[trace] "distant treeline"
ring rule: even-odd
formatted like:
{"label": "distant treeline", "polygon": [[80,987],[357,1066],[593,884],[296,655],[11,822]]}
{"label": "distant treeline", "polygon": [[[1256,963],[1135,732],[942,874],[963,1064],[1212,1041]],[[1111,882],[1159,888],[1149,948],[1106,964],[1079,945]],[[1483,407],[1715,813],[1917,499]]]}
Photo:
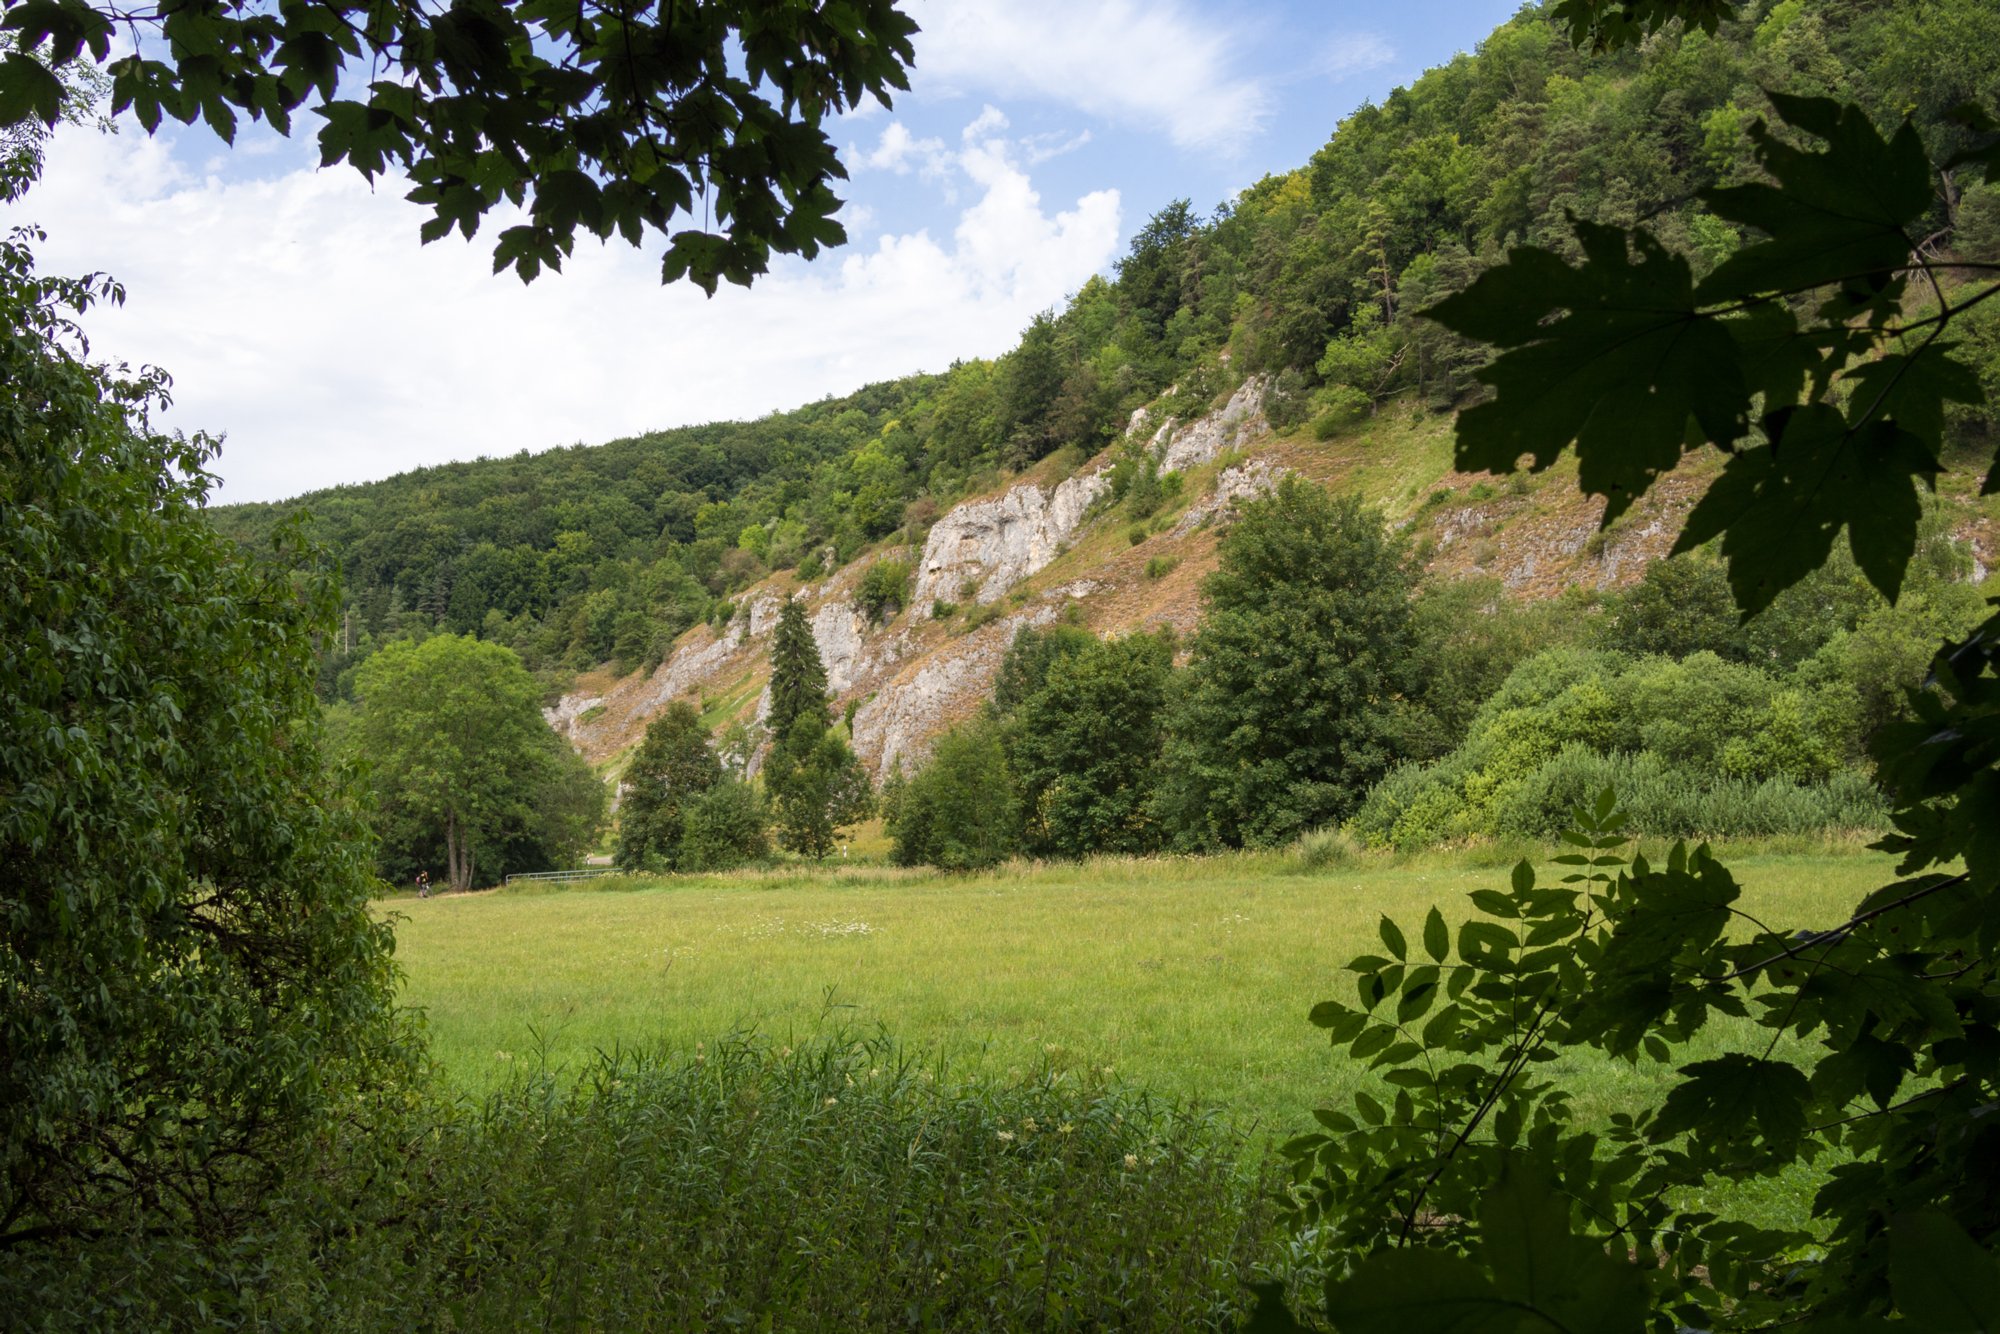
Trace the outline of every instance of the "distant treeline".
{"label": "distant treeline", "polygon": [[[1274,423],[1331,436],[1396,394],[1446,412],[1471,391],[1480,353],[1415,313],[1466,284],[1517,242],[1572,250],[1568,217],[1647,224],[1706,273],[1742,240],[1692,199],[1700,187],[1752,177],[1751,127],[1767,110],[1764,88],[1857,99],[1886,123],[1910,115],[1940,161],[1963,133],[1945,115],[1958,102],[2000,98],[2000,45],[1978,39],[1990,0],[1787,0],[1749,5],[1716,35],[1666,33],[1610,56],[1575,52],[1537,6],[1528,7],[1479,48],[1347,118],[1305,167],[1265,179],[1206,217],[1182,200],[1151,217],[1110,279],[1093,278],[1059,311],[1036,316],[1013,351],[757,420],[678,429],[611,444],[432,468],[279,504],[226,507],[216,513],[225,530],[252,541],[301,505],[313,513],[344,567],[352,628],[326,662],[322,693],[346,694],[345,672],[387,638],[442,629],[506,643],[536,669],[653,661],[687,626],[723,613],[732,595],[773,569],[818,573],[885,539],[913,540],[952,501],[1061,449],[1080,460],[1115,439],[1131,411],[1173,387],[1169,411],[1199,412],[1248,372],[1272,374]],[[2000,255],[2000,188],[1946,190],[1936,201],[1931,246],[1966,257]],[[1990,304],[1969,317],[1974,356],[1991,390],[2000,391],[2000,316]],[[1994,429],[1984,414],[1958,423],[1965,434]]]}

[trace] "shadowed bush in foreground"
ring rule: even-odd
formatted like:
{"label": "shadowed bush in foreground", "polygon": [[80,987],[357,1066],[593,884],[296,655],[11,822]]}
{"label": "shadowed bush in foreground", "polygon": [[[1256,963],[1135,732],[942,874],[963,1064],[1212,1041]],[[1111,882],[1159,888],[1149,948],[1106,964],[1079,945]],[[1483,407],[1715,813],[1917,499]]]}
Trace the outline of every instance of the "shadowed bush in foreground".
{"label": "shadowed bush in foreground", "polygon": [[23,1267],[9,1281],[52,1326],[255,1324],[323,1329],[513,1329],[546,1326],[636,1329],[1191,1329],[1235,1326],[1256,1261],[1273,1241],[1267,1190],[1238,1170],[1239,1142],[1213,1122],[1072,1072],[1046,1072],[1011,1086],[956,1084],[882,1040],[825,1039],[791,1049],[732,1039],[684,1060],[608,1055],[578,1080],[530,1072],[484,1103],[355,1139],[289,1208],[277,1233],[203,1247],[183,1238],[101,1240],[86,1252]]}

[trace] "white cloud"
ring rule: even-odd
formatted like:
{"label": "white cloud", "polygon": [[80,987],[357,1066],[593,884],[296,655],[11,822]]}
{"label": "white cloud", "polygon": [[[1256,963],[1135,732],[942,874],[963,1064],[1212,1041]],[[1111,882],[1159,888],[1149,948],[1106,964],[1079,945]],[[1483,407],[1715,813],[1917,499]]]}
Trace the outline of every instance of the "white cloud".
{"label": "white cloud", "polygon": [[749,292],[727,287],[712,301],[688,286],[660,286],[657,253],[582,241],[565,270],[528,285],[490,273],[490,237],[419,247],[415,232],[423,215],[391,180],[372,191],[349,169],[281,171],[261,181],[227,181],[186,172],[163,139],[65,130],[52,146],[46,180],[5,221],[37,221],[49,228],[40,263],[50,273],[108,270],[130,290],[125,308],[94,312],[88,322],[98,356],[164,365],[176,378],[171,426],[227,433],[224,499],[264,499],[450,459],[606,439],[682,423],[753,416],[892,376],[1005,350],[1036,311],[1062,299],[1115,255],[1120,223],[1117,191],[1093,191],[1062,212],[1046,211],[1011,143],[981,137],[952,156],[969,199],[947,244],[923,230],[881,236],[869,250],[780,263]]}
{"label": "white cloud", "polygon": [[928,173],[940,172],[949,164],[943,140],[935,138],[917,139],[901,121],[892,121],[883,130],[874,149],[866,151],[850,147],[848,157],[849,166],[856,170],[885,170],[903,176],[919,165]]}
{"label": "white cloud", "polygon": [[997,108],[988,103],[973,121],[963,128],[962,139],[969,143],[982,138],[989,138],[1001,131],[1010,127],[1009,119]]}
{"label": "white cloud", "polygon": [[1325,45],[1316,64],[1316,71],[1319,75],[1336,81],[1388,65],[1395,60],[1395,51],[1381,36],[1370,33],[1347,33],[1335,35]]}
{"label": "white cloud", "polygon": [[923,29],[916,40],[917,89],[979,89],[1004,97],[1033,96],[1166,133],[1181,148],[1229,152],[1255,134],[1270,115],[1270,98],[1253,75],[1236,72],[1238,45],[1226,28],[1183,0],[1102,0],[1085,6],[1062,0],[914,0],[909,9]]}

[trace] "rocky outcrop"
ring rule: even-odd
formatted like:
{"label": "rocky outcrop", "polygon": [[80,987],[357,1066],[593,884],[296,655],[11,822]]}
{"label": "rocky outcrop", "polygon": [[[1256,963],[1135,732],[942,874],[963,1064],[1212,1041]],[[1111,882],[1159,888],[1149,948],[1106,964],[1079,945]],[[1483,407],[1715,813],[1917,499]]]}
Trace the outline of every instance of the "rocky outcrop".
{"label": "rocky outcrop", "polygon": [[[902,635],[886,636],[871,645],[868,638],[869,622],[850,602],[835,600],[824,603],[808,622],[826,672],[829,692],[837,698],[899,660],[905,640]],[[754,718],[761,723],[769,713],[769,685],[761,692],[755,710]]]}
{"label": "rocky outcrop", "polygon": [[1184,426],[1171,416],[1156,432],[1151,443],[1162,472],[1180,471],[1206,463],[1270,430],[1263,411],[1269,380],[1263,376],[1251,376],[1241,385],[1224,406]]}
{"label": "rocky outcrop", "polygon": [[907,770],[927,759],[933,742],[949,723],[970,714],[988,695],[1008,646],[1021,626],[1048,624],[1056,618],[1056,606],[1050,602],[1001,620],[930,654],[885,685],[857,710],[853,722],[854,749],[879,777],[886,775],[899,759]]}
{"label": "rocky outcrop", "polygon": [[723,635],[706,644],[690,643],[679,648],[656,671],[649,684],[642,706],[648,713],[654,712],[681,696],[696,692],[713,677],[742,644],[745,637],[740,625],[732,623]]}
{"label": "rocky outcrop", "polygon": [[1018,583],[1050,564],[1074,535],[1091,503],[1108,489],[1108,479],[1100,472],[1068,478],[1050,492],[1032,483],[1016,486],[994,499],[962,503],[949,511],[932,526],[920,560],[912,600],[912,619],[927,619],[934,601],[960,602],[965,585],[973,585],[972,599],[983,604],[996,601]]}
{"label": "rocky outcrop", "polygon": [[759,637],[774,630],[782,613],[785,599],[775,594],[767,594],[757,598],[751,603],[748,613],[748,632],[751,637]]}
{"label": "rocky outcrop", "polygon": [[1276,490],[1279,480],[1290,470],[1262,459],[1254,459],[1226,469],[1219,474],[1209,495],[1191,505],[1171,531],[1171,536],[1179,537],[1231,510],[1240,502],[1270,494]]}
{"label": "rocky outcrop", "polygon": [[542,710],[543,717],[553,731],[566,738],[572,736],[583,714],[603,704],[604,700],[602,696],[586,692],[580,692],[562,696],[554,706]]}
{"label": "rocky outcrop", "polygon": [[868,648],[865,636],[869,622],[852,604],[844,601],[828,601],[810,619],[810,628],[826,671],[829,689],[836,695],[843,693],[856,683],[867,664]]}

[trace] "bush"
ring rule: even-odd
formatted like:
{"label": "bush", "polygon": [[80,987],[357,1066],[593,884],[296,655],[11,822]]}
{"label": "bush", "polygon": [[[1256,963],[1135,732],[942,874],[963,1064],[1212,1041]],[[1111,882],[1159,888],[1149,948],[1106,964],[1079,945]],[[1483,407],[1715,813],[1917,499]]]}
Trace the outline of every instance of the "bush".
{"label": "bush", "polygon": [[892,618],[902,610],[907,601],[912,575],[911,562],[902,559],[884,558],[874,562],[863,575],[856,592],[856,604],[871,621],[882,621]]}
{"label": "bush", "polygon": [[1463,744],[1431,765],[1405,764],[1376,785],[1351,824],[1354,833],[1368,842],[1412,848],[1470,837],[1554,837],[1564,828],[1573,808],[1609,786],[1617,789],[1638,833],[1672,836],[1752,836],[1882,828],[1887,804],[1862,773],[1845,760],[1858,746],[1852,688],[1802,672],[1787,677],[1701,652],[1680,660],[1558,648],[1535,656],[1517,668],[1477,715]]}
{"label": "bush", "polygon": [[884,1041],[829,1038],[784,1048],[733,1038],[681,1058],[629,1053],[604,1057],[576,1081],[532,1069],[480,1105],[422,1110],[394,1135],[349,1138],[316,1186],[299,1184],[282,1203],[283,1229],[204,1248],[183,1236],[106,1235],[64,1264],[14,1265],[0,1283],[50,1323],[75,1328],[252,1325],[277,1328],[514,1330],[532,1328],[710,1329],[1230,1329],[1242,1318],[1259,1261],[1275,1243],[1269,1183],[1239,1170],[1242,1142],[1212,1121],[1093,1078],[1036,1076],[1008,1085],[962,1085]]}
{"label": "bush", "polygon": [[727,774],[688,804],[683,817],[683,835],[680,847],[680,867],[688,872],[725,870],[769,858],[768,816],[759,790]]}
{"label": "bush", "polygon": [[938,741],[931,761],[913,777],[898,785],[888,827],[894,842],[893,859],[899,866],[932,865],[953,871],[975,870],[996,864],[1015,854],[1021,835],[1021,809],[1001,742],[992,724],[976,724],[950,732]]}
{"label": "bush", "polygon": [[1150,580],[1156,580],[1164,577],[1178,567],[1181,562],[1178,556],[1156,556],[1149,559],[1144,569],[1144,576]]}
{"label": "bush", "polygon": [[1340,828],[1323,828],[1304,833],[1293,846],[1293,858],[1299,870],[1309,872],[1332,870],[1351,864],[1361,849],[1354,837]]}

